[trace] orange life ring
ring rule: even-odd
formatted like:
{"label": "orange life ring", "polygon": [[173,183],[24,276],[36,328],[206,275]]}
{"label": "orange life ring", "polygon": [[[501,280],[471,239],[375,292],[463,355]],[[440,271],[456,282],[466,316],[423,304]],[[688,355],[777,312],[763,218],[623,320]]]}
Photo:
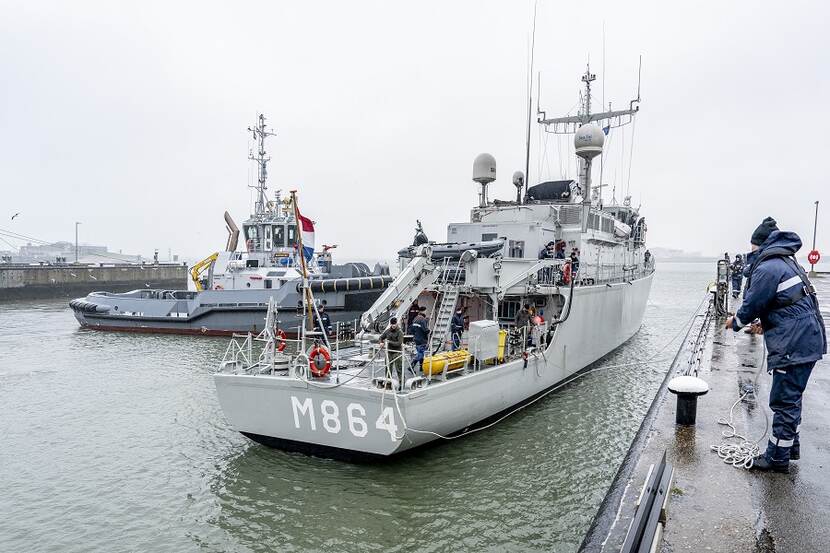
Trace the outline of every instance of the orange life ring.
{"label": "orange life ring", "polygon": [[570,284],[572,271],[571,268],[571,264],[570,262],[566,262],[563,267],[563,280],[564,284]]}
{"label": "orange life ring", "polygon": [[[329,373],[331,366],[331,356],[329,350],[323,346],[319,345],[313,348],[309,354],[309,366],[311,374],[316,377],[322,377]],[[321,366],[318,362],[322,358],[323,362]]]}
{"label": "orange life ring", "polygon": [[276,332],[276,344],[277,344],[276,348],[278,352],[283,352],[287,344],[286,340],[287,336],[284,330],[278,329]]}

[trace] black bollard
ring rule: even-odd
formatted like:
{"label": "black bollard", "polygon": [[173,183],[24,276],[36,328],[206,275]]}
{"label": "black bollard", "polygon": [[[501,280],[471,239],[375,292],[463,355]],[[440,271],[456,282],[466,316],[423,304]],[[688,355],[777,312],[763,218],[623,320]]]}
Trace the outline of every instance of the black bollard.
{"label": "black bollard", "polygon": [[688,375],[684,375],[673,378],[668,384],[668,390],[677,396],[676,417],[676,425],[693,426],[696,422],[697,398],[702,395],[708,393],[708,384],[699,378]]}

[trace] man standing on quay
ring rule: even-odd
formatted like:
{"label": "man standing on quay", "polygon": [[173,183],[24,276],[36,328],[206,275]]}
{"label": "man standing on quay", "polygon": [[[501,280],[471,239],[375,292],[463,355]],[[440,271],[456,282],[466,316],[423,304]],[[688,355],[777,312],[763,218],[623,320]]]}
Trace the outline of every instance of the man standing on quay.
{"label": "man standing on quay", "polygon": [[736,331],[760,317],[760,327],[753,325],[764,336],[767,352],[767,368],[773,377],[769,403],[773,414],[772,433],[765,453],[756,457],[752,469],[763,471],[789,472],[789,461],[800,459],[799,427],[801,422],[802,396],[813,368],[826,351],[825,329],[814,288],[794,256],[803,244],[797,234],[778,230],[775,220],[768,216],[756,229],[751,238],[751,267],[744,292],[743,303],[735,315],[727,319],[726,326]]}

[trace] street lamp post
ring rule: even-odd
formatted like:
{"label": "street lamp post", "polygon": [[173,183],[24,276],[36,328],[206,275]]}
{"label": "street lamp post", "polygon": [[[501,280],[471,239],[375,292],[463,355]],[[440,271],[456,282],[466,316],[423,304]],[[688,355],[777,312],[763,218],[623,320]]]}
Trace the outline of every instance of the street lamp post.
{"label": "street lamp post", "polygon": [[78,222],[75,222],[75,262],[77,265],[78,261],[79,254],[78,239],[78,226],[82,223]]}
{"label": "street lamp post", "polygon": [[[812,251],[816,251],[816,239],[817,225],[818,211],[819,201],[815,201],[815,212],[814,227],[814,231],[812,245]],[[810,276],[815,276],[815,264],[811,262],[811,267]]]}

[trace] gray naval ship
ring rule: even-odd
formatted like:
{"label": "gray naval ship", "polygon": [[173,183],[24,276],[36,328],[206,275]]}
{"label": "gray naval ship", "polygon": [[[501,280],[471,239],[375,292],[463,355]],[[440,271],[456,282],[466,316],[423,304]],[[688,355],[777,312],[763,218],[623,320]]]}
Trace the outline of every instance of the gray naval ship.
{"label": "gray naval ship", "polygon": [[[402,271],[361,317],[362,332],[351,342],[330,339],[313,330],[314,309],[310,309],[298,339],[287,344],[278,337],[278,309],[272,305],[262,334],[235,337],[214,377],[219,402],[231,426],[253,440],[284,449],[353,460],[384,458],[439,440],[449,440],[489,427],[557,387],[631,338],[641,326],[654,272],[653,260],[646,250],[646,220],[630,202],[602,204],[601,195],[591,183],[592,160],[602,152],[606,129],[630,123],[638,110],[639,97],[623,110],[591,113],[590,71],[582,79],[587,89],[578,115],[549,119],[540,111],[538,121],[549,132],[572,133],[579,166],[578,180],[545,182],[527,188],[522,172],[515,172],[516,201],[489,201],[487,188],[496,178],[496,161],[488,154],[480,155],[473,164],[473,180],[480,185],[479,201],[468,221],[448,224],[446,243],[432,244],[422,236],[401,254]],[[403,355],[378,342],[378,334],[393,316],[403,322],[414,301],[427,308],[430,332],[429,349],[421,367],[412,362],[413,345],[405,340]],[[459,349],[452,347],[450,316],[461,309],[465,320]],[[551,241],[579,254],[569,258],[538,254]],[[525,303],[544,317],[516,318]],[[404,371],[399,377],[395,357],[402,357]],[[314,307],[313,291],[309,289],[305,301]],[[493,240],[502,245],[492,253]]]}
{"label": "gray naval ship", "polygon": [[[259,114],[257,124],[250,129],[258,149],[249,156],[258,166],[254,213],[243,224],[244,251],[237,251],[241,231],[226,211],[225,218],[229,235],[225,251],[214,253],[190,268],[195,290],[141,289],[123,293],[95,292],[69,302],[75,316],[82,327],[90,329],[207,335],[230,335],[236,332],[259,332],[263,327],[268,304],[271,299],[279,306],[283,333],[296,336],[298,326],[302,324],[302,284],[301,265],[307,268],[307,285],[315,292],[316,301],[325,306],[329,320],[324,325],[329,331],[354,329],[361,314],[370,307],[392,280],[387,266],[378,263],[372,270],[364,263],[333,264],[330,245],[315,251],[313,222],[301,215],[296,205],[296,195],[283,199],[277,190],[273,200],[267,198],[267,164],[269,160],[265,148],[265,139],[274,134],[267,130],[264,116]],[[301,235],[305,237],[304,248],[299,247]]]}

